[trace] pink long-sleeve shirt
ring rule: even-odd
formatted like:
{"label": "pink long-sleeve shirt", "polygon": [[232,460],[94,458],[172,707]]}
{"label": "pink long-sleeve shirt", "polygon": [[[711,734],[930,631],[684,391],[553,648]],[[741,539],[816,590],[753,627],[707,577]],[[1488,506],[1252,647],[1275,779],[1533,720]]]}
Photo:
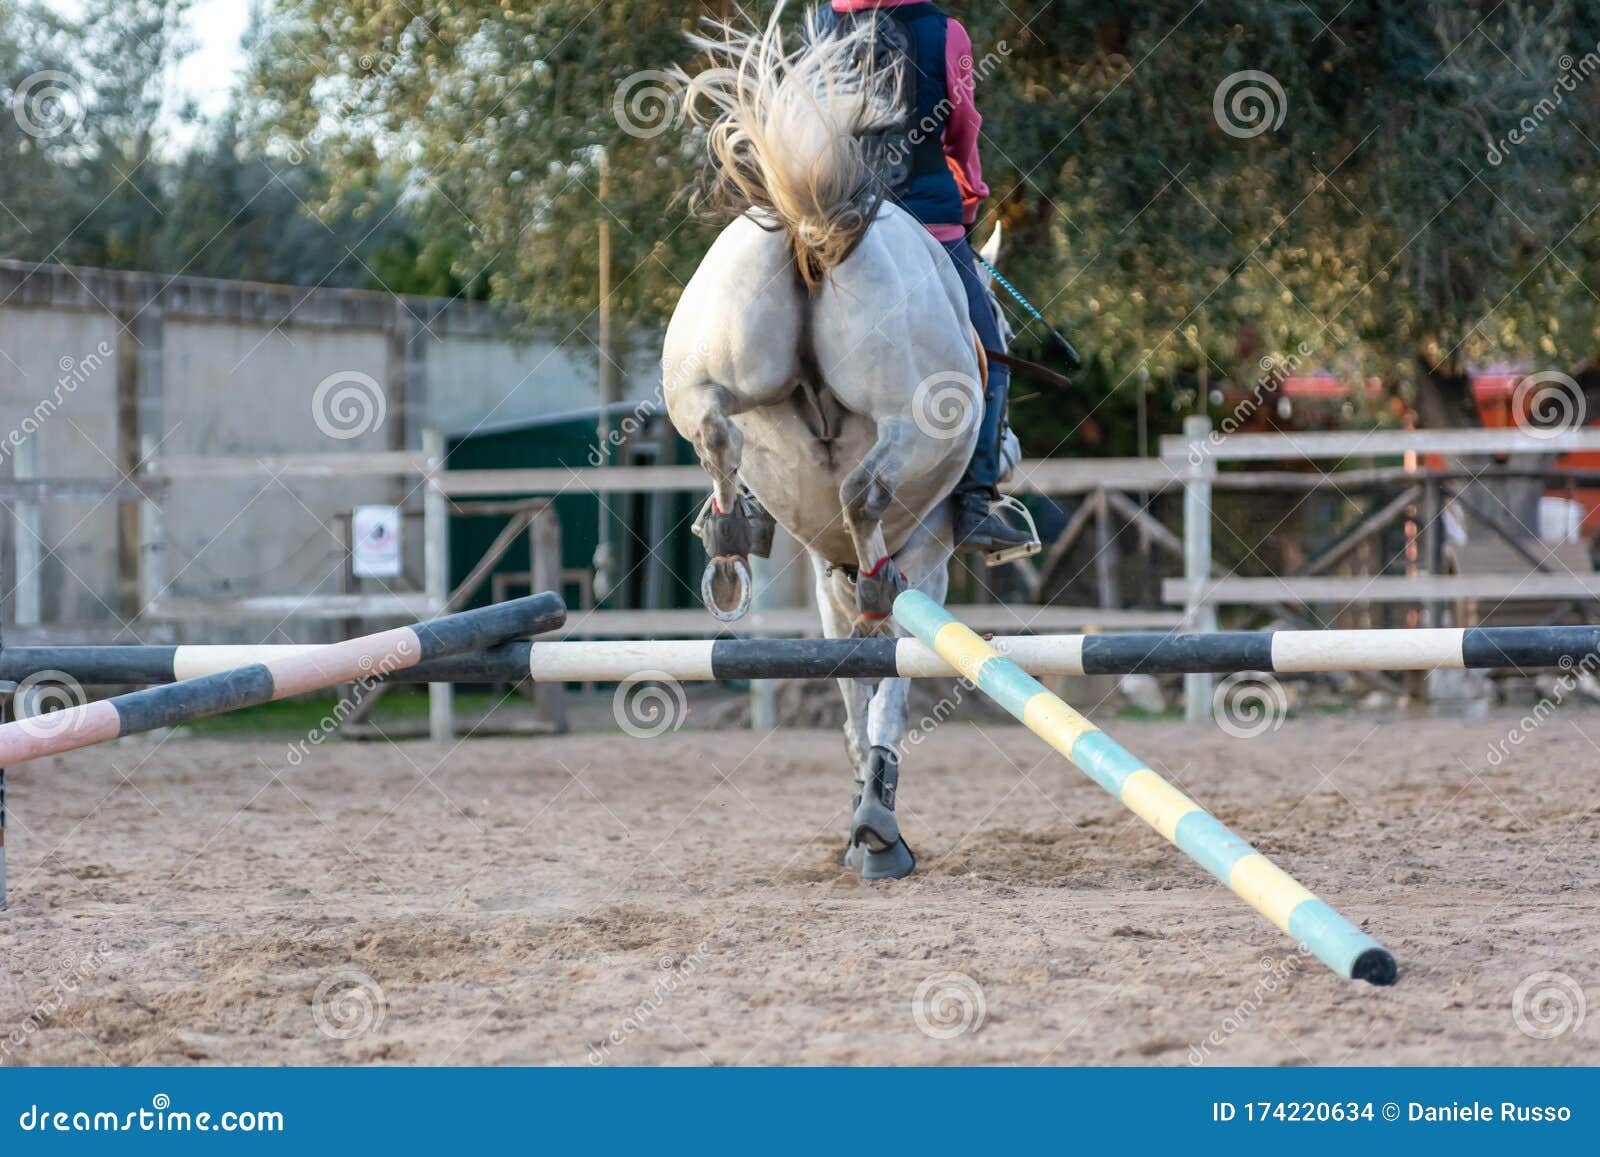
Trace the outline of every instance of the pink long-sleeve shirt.
{"label": "pink long-sleeve shirt", "polygon": [[[958,20],[947,17],[946,42],[946,83],[951,102],[951,110],[943,130],[942,145],[963,192],[962,222],[926,225],[936,239],[946,241],[958,239],[975,219],[979,203],[988,196],[989,188],[983,179],[978,150],[979,130],[983,121],[974,100],[975,82],[972,44],[968,33]],[[833,11],[852,12],[875,8],[891,8],[920,0],[832,0]]]}

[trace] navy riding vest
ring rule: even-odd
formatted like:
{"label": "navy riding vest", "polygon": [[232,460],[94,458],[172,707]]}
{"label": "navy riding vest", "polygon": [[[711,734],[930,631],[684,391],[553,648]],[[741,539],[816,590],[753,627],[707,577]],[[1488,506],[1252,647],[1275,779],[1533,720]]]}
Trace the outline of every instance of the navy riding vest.
{"label": "navy riding vest", "polygon": [[949,118],[951,99],[946,78],[946,44],[947,18],[933,3],[912,3],[898,6],[832,14],[843,25],[862,19],[877,20],[880,29],[879,50],[890,47],[906,61],[904,92],[905,118],[903,126],[884,142],[885,180],[891,197],[924,224],[962,224],[963,206],[960,189],[947,164],[942,135]]}

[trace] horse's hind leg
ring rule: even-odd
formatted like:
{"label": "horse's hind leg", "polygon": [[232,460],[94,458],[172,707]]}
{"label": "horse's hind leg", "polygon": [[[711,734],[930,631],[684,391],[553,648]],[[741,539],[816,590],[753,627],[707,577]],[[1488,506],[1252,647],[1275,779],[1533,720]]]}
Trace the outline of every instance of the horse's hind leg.
{"label": "horse's hind leg", "polygon": [[[846,710],[846,747],[857,776],[845,864],[859,869],[864,879],[900,878],[911,874],[917,861],[900,831],[896,812],[900,764],[908,731],[910,681],[902,677],[874,680],[838,679]],[[948,586],[948,511],[943,509],[931,516],[929,525],[917,530],[899,553],[919,589],[942,603]],[[839,580],[839,572],[829,576],[825,562],[813,555],[817,578],[818,601],[827,637],[842,637],[854,634],[854,597],[849,585]]]}
{"label": "horse's hind leg", "polygon": [[[868,708],[873,689],[871,681],[852,678],[837,678],[837,683],[845,708],[844,734],[846,753],[856,779],[856,793],[852,803],[852,810],[859,808],[861,801],[860,783],[861,769],[867,765],[870,743],[868,737]],[[809,553],[814,572],[816,597],[824,636],[828,638],[847,638],[853,634],[853,597],[837,583],[826,560],[814,552]],[[862,851],[852,838],[847,845],[844,863],[850,867],[860,868]]]}
{"label": "horse's hind leg", "polygon": [[[904,877],[914,870],[916,859],[900,833],[896,814],[901,755],[908,749],[910,679],[897,677],[878,680],[867,709],[868,759],[861,776],[861,792],[852,821],[852,842],[866,849],[861,872],[865,878]],[[897,555],[912,585],[942,605],[948,585],[947,509],[941,509],[913,534]]]}
{"label": "horse's hind leg", "polygon": [[[846,866],[858,869],[864,878],[898,878],[909,874],[916,863],[900,834],[893,810],[899,760],[893,749],[874,742],[876,704],[884,684],[903,680],[837,679],[845,710],[844,741],[855,779],[849,835],[844,860]],[[830,575],[827,562],[813,553],[818,603],[825,637],[842,638],[854,635],[854,596],[837,571]]]}
{"label": "horse's hind leg", "polygon": [[722,621],[740,618],[748,608],[753,586],[748,565],[753,527],[743,515],[739,501],[739,468],[744,437],[731,419],[737,403],[733,392],[711,381],[697,380],[678,384],[666,393],[673,424],[691,443],[702,466],[712,481],[711,512],[704,518],[701,533],[710,560],[702,583],[702,598],[709,612]]}
{"label": "horse's hind leg", "polygon": [[840,494],[844,516],[858,560],[857,607],[863,620],[882,620],[890,615],[894,597],[908,586],[904,571],[910,564],[890,558],[882,526],[883,517],[897,499],[900,488],[938,468],[949,453],[944,444],[928,439],[909,415],[879,417],[877,442],[841,483]]}
{"label": "horse's hind leg", "polygon": [[701,527],[710,560],[701,589],[707,609],[721,620],[739,618],[747,608],[751,591],[747,556],[760,552],[760,528],[741,507],[739,492],[743,437],[733,418],[780,402],[792,392],[800,374],[799,347],[802,312],[801,291],[790,267],[792,259],[788,245],[743,217],[725,230],[685,289],[669,323],[662,359],[663,393],[672,424],[693,446],[713,485],[712,508]]}

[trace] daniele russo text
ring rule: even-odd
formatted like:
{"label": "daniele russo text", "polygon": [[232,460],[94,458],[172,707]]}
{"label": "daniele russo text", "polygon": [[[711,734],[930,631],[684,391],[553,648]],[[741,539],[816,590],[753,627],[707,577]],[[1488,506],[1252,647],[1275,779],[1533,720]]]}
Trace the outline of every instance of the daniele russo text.
{"label": "daniele russo text", "polygon": [[1479,1102],[1430,1104],[1412,1101],[1407,1103],[1406,1120],[1414,1122],[1455,1122],[1476,1123],[1505,1122],[1566,1122],[1571,1120],[1571,1110],[1568,1106],[1530,1105],[1504,1101],[1494,1104]]}

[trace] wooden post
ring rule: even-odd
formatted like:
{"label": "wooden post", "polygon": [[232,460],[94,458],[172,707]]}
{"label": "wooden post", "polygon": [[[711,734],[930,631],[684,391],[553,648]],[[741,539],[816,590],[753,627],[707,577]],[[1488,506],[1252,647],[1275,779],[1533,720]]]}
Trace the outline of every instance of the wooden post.
{"label": "wooden post", "polygon": [[1095,566],[1098,602],[1101,609],[1117,609],[1120,605],[1120,553],[1111,520],[1112,512],[1105,487],[1100,487],[1094,492],[1096,532]]}
{"label": "wooden post", "polygon": [[[334,513],[334,520],[341,553],[340,580],[340,594],[351,595],[358,593],[359,581],[354,572],[354,510]],[[358,711],[363,697],[361,684],[343,684],[336,688],[336,698],[341,704],[350,703]],[[357,637],[361,634],[361,625],[358,619],[346,619],[341,621],[339,639],[349,639]]]}
{"label": "wooden post", "polygon": [[[759,679],[751,681],[749,696],[750,726],[752,731],[769,732],[777,729],[776,681]],[[749,560],[751,569],[752,595],[752,609],[758,611],[774,608],[779,602],[773,589],[774,571],[771,560],[752,556]]]}
{"label": "wooden post", "polygon": [[[1213,604],[1202,601],[1201,590],[1210,577],[1212,562],[1212,479],[1216,472],[1216,464],[1206,451],[1210,441],[1211,423],[1206,415],[1190,415],[1183,420],[1183,435],[1186,443],[1183,511],[1184,571],[1187,589],[1185,604],[1185,629],[1204,632],[1217,630],[1216,613]],[[1184,677],[1185,718],[1192,723],[1212,718],[1213,677],[1208,674],[1189,674]]]}
{"label": "wooden post", "polygon": [[[1442,571],[1443,549],[1441,486],[1437,479],[1429,476],[1424,483],[1421,527],[1419,531],[1419,561],[1422,570],[1431,575],[1437,575]],[[1421,627],[1443,626],[1444,603],[1424,603]]]}
{"label": "wooden post", "polygon": [[[445,440],[440,430],[429,427],[422,431],[422,449],[427,459],[428,478],[425,483],[423,498],[424,588],[433,614],[443,614],[449,599],[450,534],[448,497],[443,492],[438,476],[445,468]],[[450,740],[455,734],[453,687],[450,683],[431,683],[429,687],[429,733],[432,740],[442,742]]]}
{"label": "wooden post", "polygon": [[[158,430],[158,425],[146,425],[147,419],[158,418],[163,367],[164,324],[161,306],[152,303],[149,309],[118,314],[119,328],[115,350],[116,430],[116,470],[128,480],[137,477],[145,445],[144,435]],[[117,613],[126,621],[135,620],[142,609],[143,584],[140,573],[143,538],[140,501],[134,498],[122,498],[116,503]]]}
{"label": "wooden post", "polygon": [[[610,410],[616,400],[617,386],[614,370],[611,313],[611,239],[606,201],[609,193],[609,164],[603,151],[599,160],[598,195],[601,211],[598,217],[597,323],[598,327],[598,410],[596,434],[601,467],[609,465],[618,448],[611,444]],[[621,570],[621,561],[613,556],[615,547],[612,541],[612,508],[609,492],[603,489],[595,495],[598,506],[597,542],[594,559],[596,602],[604,602],[609,594],[613,571]]]}
{"label": "wooden post", "polygon": [[[6,855],[5,838],[6,830],[5,769],[0,766],[0,911],[4,911],[7,906]],[[0,724],[5,723],[4,699],[0,699]],[[3,620],[3,598],[0,598],[0,620]]]}
{"label": "wooden post", "polygon": [[[141,618],[163,593],[166,585],[165,572],[166,551],[164,525],[161,503],[167,500],[168,489],[159,489],[151,485],[144,490],[148,496],[159,492],[159,497],[146,497],[139,502],[138,614]],[[158,449],[156,434],[147,433],[141,436],[141,459],[147,469],[151,468]]]}
{"label": "wooden post", "polygon": [[[531,593],[550,591],[561,595],[562,543],[561,529],[554,499],[545,502],[533,517],[529,528]],[[540,683],[536,690],[535,707],[536,717],[551,725],[558,734],[568,731],[565,690],[561,682]]]}

